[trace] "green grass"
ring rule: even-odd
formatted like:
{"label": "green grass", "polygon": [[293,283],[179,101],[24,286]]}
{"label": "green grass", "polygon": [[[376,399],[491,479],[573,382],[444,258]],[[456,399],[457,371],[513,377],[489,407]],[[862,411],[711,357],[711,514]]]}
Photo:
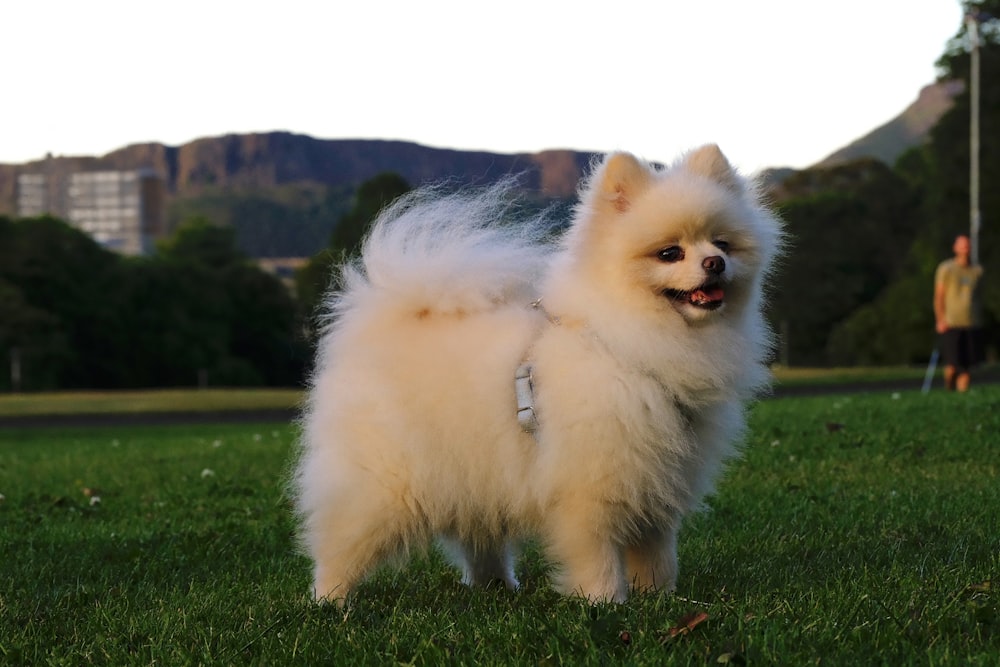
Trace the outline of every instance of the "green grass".
{"label": "green grass", "polygon": [[[745,459],[732,467],[706,512],[689,520],[681,534],[679,587],[676,595],[641,594],[625,605],[592,607],[554,594],[544,581],[545,566],[532,552],[520,569],[523,591],[467,590],[435,554],[411,563],[401,571],[383,571],[361,587],[349,613],[309,603],[309,563],[296,552],[284,480],[292,457],[294,433],[287,425],[0,430],[0,660],[0,664],[650,664],[873,664],[994,665],[1000,652],[1000,614],[995,582],[1000,568],[1000,387],[981,386],[967,395],[910,393],[769,400],[756,406]],[[693,611],[709,617],[685,633],[670,633]]]}

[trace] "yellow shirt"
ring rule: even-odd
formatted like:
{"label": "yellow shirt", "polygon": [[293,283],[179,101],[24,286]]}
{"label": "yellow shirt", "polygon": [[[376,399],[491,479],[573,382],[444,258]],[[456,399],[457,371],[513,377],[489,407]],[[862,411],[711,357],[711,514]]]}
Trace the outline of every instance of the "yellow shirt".
{"label": "yellow shirt", "polygon": [[978,294],[978,287],[984,268],[980,265],[963,266],[950,258],[939,265],[935,275],[935,286],[944,285],[945,320],[949,328],[981,326],[981,315]]}

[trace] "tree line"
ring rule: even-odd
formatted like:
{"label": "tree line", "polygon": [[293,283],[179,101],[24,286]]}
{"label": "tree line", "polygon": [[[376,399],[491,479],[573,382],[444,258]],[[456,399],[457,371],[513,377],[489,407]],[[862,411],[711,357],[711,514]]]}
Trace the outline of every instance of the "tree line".
{"label": "tree line", "polygon": [[260,270],[237,249],[233,230],[198,218],[186,222],[152,257],[126,258],[102,248],[86,234],[53,217],[15,220],[0,217],[0,353],[12,372],[0,374],[0,388],[22,390],[217,385],[291,385],[300,383],[309,348],[301,332],[298,304],[280,280]]}

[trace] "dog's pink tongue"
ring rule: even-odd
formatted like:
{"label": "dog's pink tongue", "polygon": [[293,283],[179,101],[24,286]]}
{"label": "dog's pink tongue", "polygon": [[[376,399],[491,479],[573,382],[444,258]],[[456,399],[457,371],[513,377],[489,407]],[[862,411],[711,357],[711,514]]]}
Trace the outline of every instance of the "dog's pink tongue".
{"label": "dog's pink tongue", "polygon": [[697,304],[709,303],[721,301],[724,299],[724,290],[718,286],[705,289],[697,289],[692,292],[690,298],[691,302]]}

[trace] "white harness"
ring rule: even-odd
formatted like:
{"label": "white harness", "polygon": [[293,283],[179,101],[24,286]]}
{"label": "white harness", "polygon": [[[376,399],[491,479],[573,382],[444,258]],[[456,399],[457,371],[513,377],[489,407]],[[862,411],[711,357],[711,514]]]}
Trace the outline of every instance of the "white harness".
{"label": "white harness", "polygon": [[526,433],[534,434],[539,425],[534,407],[534,390],[531,364],[527,362],[518,367],[515,376],[515,391],[517,402],[517,416],[520,427]]}
{"label": "white harness", "polygon": [[[524,432],[534,435],[539,426],[538,420],[534,405],[534,391],[533,368],[531,361],[526,361],[517,368],[515,375],[515,393],[517,404],[517,416],[519,425]],[[541,311],[551,324],[558,325],[559,319],[550,315],[541,305],[542,298],[538,298],[530,304],[531,308]]]}

